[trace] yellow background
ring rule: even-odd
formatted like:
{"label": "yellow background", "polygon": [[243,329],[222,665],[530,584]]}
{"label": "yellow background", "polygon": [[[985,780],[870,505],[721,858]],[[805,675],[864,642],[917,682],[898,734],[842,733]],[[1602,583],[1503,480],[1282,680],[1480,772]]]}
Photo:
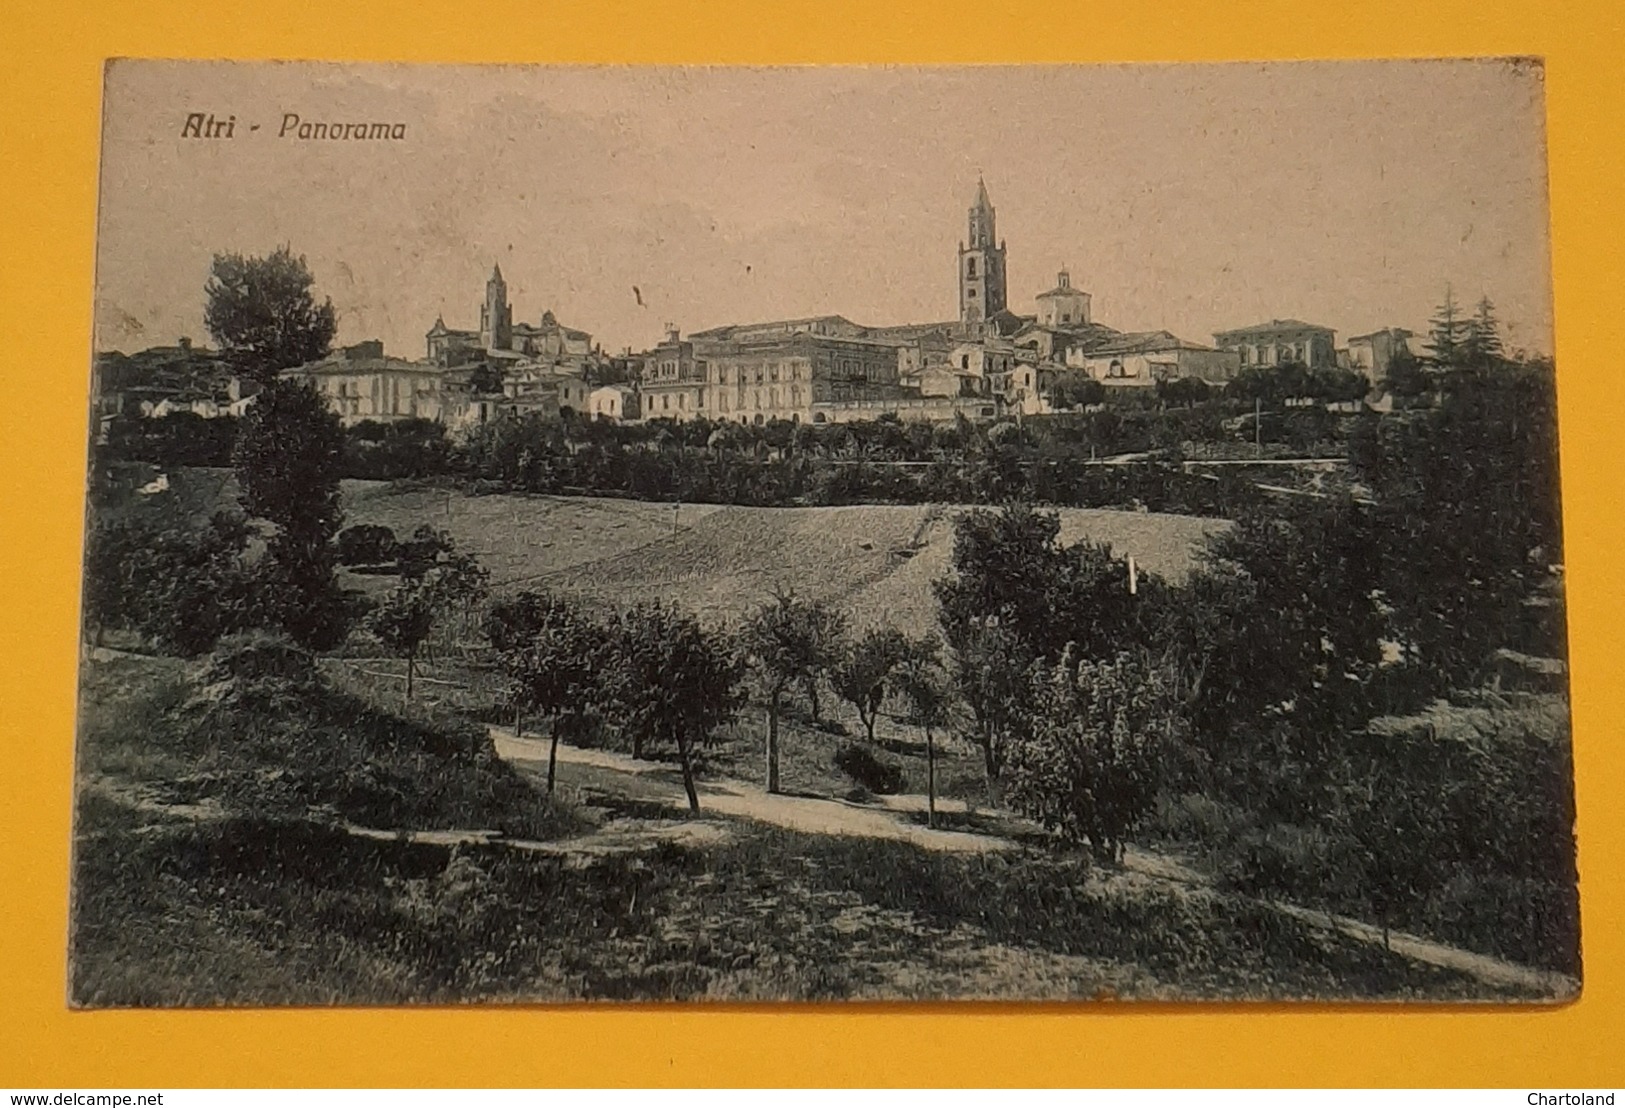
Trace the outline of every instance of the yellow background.
{"label": "yellow background", "polygon": [[[720,0],[688,6],[653,0],[561,5],[513,0],[403,4],[240,2],[49,3],[6,0],[0,18],[0,367],[0,1087],[661,1084],[1168,1084],[1601,1086],[1625,1080],[1625,740],[1625,649],[1620,649],[1622,509],[1615,498],[1623,463],[1619,374],[1625,359],[1621,225],[1625,83],[1619,0],[1534,3],[1324,0],[1110,0],[909,0]],[[71,759],[102,59],[111,55],[491,62],[578,61],[762,63],[1206,60],[1210,59],[1538,54],[1547,60],[1554,263],[1586,970],[1584,998],[1559,1010],[1348,1008],[908,1006],[69,1013],[64,996]]]}

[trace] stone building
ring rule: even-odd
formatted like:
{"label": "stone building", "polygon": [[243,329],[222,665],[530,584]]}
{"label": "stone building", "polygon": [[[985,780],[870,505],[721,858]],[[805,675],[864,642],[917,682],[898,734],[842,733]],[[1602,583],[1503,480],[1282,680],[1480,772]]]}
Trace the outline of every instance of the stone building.
{"label": "stone building", "polygon": [[1296,363],[1312,368],[1332,368],[1336,366],[1335,330],[1293,319],[1287,319],[1216,333],[1214,337],[1218,349],[1236,352],[1242,366],[1272,366]]}
{"label": "stone building", "polygon": [[696,345],[692,339],[684,340],[678,328],[668,325],[666,339],[644,356],[640,386],[642,416],[647,419],[668,418],[683,421],[703,415],[706,396],[705,366],[696,359]]}
{"label": "stone building", "polygon": [[628,385],[612,384],[597,387],[588,394],[588,410],[594,418],[604,418],[616,421],[627,421],[640,419],[640,393]]}
{"label": "stone building", "polygon": [[803,320],[715,328],[683,339],[675,327],[645,358],[640,390],[641,418],[685,420],[699,418],[759,425],[775,419],[809,423],[815,405],[879,398],[900,388],[897,346],[850,336],[849,330],[862,330],[848,321],[817,328]]}
{"label": "stone building", "polygon": [[1380,393],[1385,390],[1389,372],[1396,361],[1407,358],[1412,354],[1408,340],[1414,336],[1413,332],[1399,328],[1387,328],[1369,334],[1350,337],[1347,348],[1348,368],[1365,376],[1371,383],[1373,390]]}
{"label": "stone building", "polygon": [[704,347],[698,360],[710,390],[701,399],[702,406],[711,419],[759,424],[775,419],[811,423],[814,405],[878,398],[899,388],[897,350],[892,346],[863,339],[822,336],[801,332],[779,338]]}
{"label": "stone building", "polygon": [[1067,366],[1086,370],[1090,376],[1110,387],[1151,387],[1160,381],[1189,377],[1199,378],[1211,384],[1222,384],[1232,379],[1240,369],[1240,359],[1234,350],[1218,350],[1183,340],[1166,331],[1124,334],[1086,349],[1078,349],[1068,354]]}
{"label": "stone building", "polygon": [[409,361],[384,355],[381,343],[371,342],[346,348],[315,362],[284,371],[283,376],[302,378],[310,382],[346,427],[365,421],[392,422],[407,419],[446,421],[453,403],[442,367],[431,363]]}
{"label": "stone building", "polygon": [[1041,327],[1058,328],[1085,327],[1091,323],[1090,312],[1091,297],[1088,293],[1072,286],[1069,272],[1063,268],[1057,275],[1057,286],[1036,296],[1037,305],[1036,322]]}

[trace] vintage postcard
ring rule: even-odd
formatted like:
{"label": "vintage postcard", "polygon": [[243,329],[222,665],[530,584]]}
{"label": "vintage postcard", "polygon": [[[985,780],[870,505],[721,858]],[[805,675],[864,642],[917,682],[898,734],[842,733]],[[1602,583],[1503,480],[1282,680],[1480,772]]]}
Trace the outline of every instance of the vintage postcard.
{"label": "vintage postcard", "polygon": [[1216,65],[916,68],[471,67],[114,61],[105,78],[68,998],[81,1007],[521,1002],[1096,999],[1549,1002],[1575,997],[1581,979],[1540,62],[1485,59]]}

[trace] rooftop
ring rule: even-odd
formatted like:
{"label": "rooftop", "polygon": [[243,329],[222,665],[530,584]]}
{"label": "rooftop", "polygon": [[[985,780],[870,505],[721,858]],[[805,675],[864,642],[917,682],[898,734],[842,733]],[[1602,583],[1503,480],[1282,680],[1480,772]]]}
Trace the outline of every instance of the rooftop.
{"label": "rooftop", "polygon": [[813,324],[832,324],[862,332],[868,330],[841,315],[823,315],[810,317],[726,325],[690,333],[689,339],[727,339],[742,331],[779,330],[787,332],[804,329]]}
{"label": "rooftop", "polygon": [[1336,333],[1334,328],[1289,318],[1273,320],[1269,322],[1238,328],[1223,330],[1215,333],[1224,336],[1235,336],[1256,334],[1261,335],[1292,331],[1312,330],[1328,333]]}
{"label": "rooftop", "polygon": [[1384,328],[1374,332],[1350,337],[1348,341],[1353,342],[1385,335],[1391,335],[1402,338],[1407,338],[1415,337],[1415,333],[1403,328]]}
{"label": "rooftop", "polygon": [[434,363],[408,360],[389,356],[357,358],[346,357],[339,353],[321,360],[283,371],[284,376],[324,376],[357,375],[382,372],[415,373],[440,376],[444,374],[444,369]]}
{"label": "rooftop", "polygon": [[1196,350],[1210,350],[1210,347],[1184,340],[1164,330],[1149,332],[1125,333],[1085,349],[1089,356],[1099,356],[1116,354],[1145,353],[1179,349]]}

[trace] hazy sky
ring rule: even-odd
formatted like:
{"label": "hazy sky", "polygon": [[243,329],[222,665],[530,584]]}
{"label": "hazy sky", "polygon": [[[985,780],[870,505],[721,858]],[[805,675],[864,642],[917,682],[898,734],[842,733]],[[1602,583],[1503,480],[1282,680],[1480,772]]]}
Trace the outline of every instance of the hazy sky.
{"label": "hazy sky", "polygon": [[[1394,324],[1420,331],[1448,281],[1462,301],[1495,300],[1509,346],[1551,350],[1542,78],[1537,66],[1462,61],[1139,66],[777,69],[479,68],[153,62],[117,62],[108,73],[98,252],[97,343],[127,350],[203,335],[202,292],[214,251],[266,252],[285,242],[303,255],[339,311],[341,343],[381,337],[390,353],[417,358],[437,312],[453,327],[474,328],[492,261],[501,262],[516,320],[535,322],[546,308],[614,350],[652,345],[668,320],[688,331],[733,322],[839,312],[865,325],[955,318],[956,254],[979,171],[984,172],[1008,252],[1011,309],[1027,313],[1064,264],[1093,298],[1095,319],[1127,331],[1160,328],[1207,343],[1215,330],[1286,316],[1333,326],[1340,338]],[[276,137],[286,112],[317,120],[405,123],[405,141],[319,142]],[[237,117],[233,140],[180,138],[188,112]]]}

